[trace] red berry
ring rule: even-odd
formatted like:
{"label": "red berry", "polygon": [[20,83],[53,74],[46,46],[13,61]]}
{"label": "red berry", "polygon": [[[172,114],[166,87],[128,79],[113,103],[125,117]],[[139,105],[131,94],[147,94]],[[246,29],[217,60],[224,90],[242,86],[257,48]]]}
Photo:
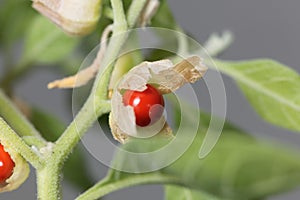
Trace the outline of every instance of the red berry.
{"label": "red berry", "polygon": [[0,144],[0,184],[6,183],[4,182],[13,174],[13,170],[15,166],[15,164],[11,157],[4,149],[3,145]]}
{"label": "red berry", "polygon": [[128,90],[124,93],[123,98],[123,102],[126,106],[129,105],[133,107],[136,119],[136,124],[139,126],[145,127],[146,126],[154,123],[159,120],[163,113],[164,101],[164,100],[161,94],[152,86],[148,84],[147,85],[147,89],[141,92],[139,91]]}

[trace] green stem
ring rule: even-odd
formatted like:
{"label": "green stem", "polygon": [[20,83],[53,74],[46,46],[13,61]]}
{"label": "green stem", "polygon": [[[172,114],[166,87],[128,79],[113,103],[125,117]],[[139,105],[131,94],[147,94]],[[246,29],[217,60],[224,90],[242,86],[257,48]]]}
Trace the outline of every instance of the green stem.
{"label": "green stem", "polygon": [[56,166],[51,165],[44,168],[40,170],[37,170],[37,183],[38,199],[41,200],[54,200],[61,199],[61,177],[60,172],[61,174],[61,168],[56,165]]}
{"label": "green stem", "polygon": [[[99,116],[110,111],[110,103],[106,101],[107,97],[107,89],[110,78],[111,73],[113,69],[113,65],[109,65],[104,72],[99,71],[99,72],[95,81],[93,90],[86,102],[73,121],[57,141],[55,146],[53,150],[54,155],[52,156],[61,158],[62,162],[68,156],[79,141],[81,137],[86,131],[94,122],[97,118]],[[122,45],[125,41],[126,38],[117,36],[116,35],[124,33],[127,29],[127,25],[125,17],[123,8],[122,1],[118,0],[111,0],[115,19],[114,23],[113,38],[115,34],[117,40],[110,40],[105,56],[102,67],[106,67],[110,60],[114,60],[120,50]]]}
{"label": "green stem", "polygon": [[178,178],[171,176],[155,172],[155,173],[144,174],[140,175],[133,175],[123,179],[112,182],[110,182],[108,178],[98,183],[88,190],[75,199],[78,200],[93,200],[98,199],[111,192],[119,190],[125,188],[137,185],[148,184],[166,184],[164,183],[173,184],[181,184],[181,182]]}
{"label": "green stem", "polygon": [[5,94],[0,90],[0,116],[5,119],[6,122],[21,136],[32,136],[38,139],[42,143],[46,144],[46,141],[44,140],[40,134],[33,126],[23,115],[13,104]]}
{"label": "green stem", "polygon": [[22,140],[9,126],[1,117],[0,120],[0,138],[1,144],[7,145],[11,147],[29,162],[33,165],[32,166],[38,169],[44,166],[44,160],[39,156]]}
{"label": "green stem", "polygon": [[112,71],[114,66],[112,61],[116,59],[123,44],[125,43],[127,36],[126,32],[128,28],[122,2],[121,0],[111,0],[114,18],[113,36],[110,40],[104,59],[101,64],[103,69],[98,72],[92,91],[85,103],[75,118],[57,141],[54,146],[50,151],[49,158],[45,168],[37,172],[38,182],[38,198],[44,200],[49,199],[60,199],[60,182],[59,173],[64,161],[72,151],[87,130],[95,121],[98,117],[110,111],[110,103],[107,99],[107,91]]}
{"label": "green stem", "polygon": [[57,141],[55,146],[53,150],[54,154],[54,157],[57,156],[61,158],[61,160],[65,159],[76,145],[85,132],[94,122],[99,116],[110,111],[110,103],[106,101],[107,97],[107,89],[109,82],[111,73],[112,73],[114,65],[110,62],[116,58],[122,46],[126,40],[127,36],[125,33],[127,29],[127,25],[122,3],[122,1],[118,0],[111,0],[113,10],[114,18],[114,26],[112,39],[109,43],[102,65],[103,68],[107,67],[102,73],[100,70],[96,78],[92,92],[88,98],[86,102],[73,121]]}
{"label": "green stem", "polygon": [[64,161],[72,151],[88,128],[93,124],[98,117],[110,111],[110,102],[106,101],[101,101],[97,103],[98,108],[93,107],[93,102],[94,104],[93,98],[90,97],[86,102],[71,124],[69,125],[61,137],[57,140],[55,145],[53,149],[52,160],[54,159],[60,163],[62,165]]}
{"label": "green stem", "polygon": [[126,40],[128,35],[126,32],[128,27],[127,26],[126,18],[124,12],[122,1],[118,0],[111,0],[114,18],[113,30],[113,34],[111,38],[103,60],[101,66],[103,69],[103,74],[100,69],[95,81],[92,94],[96,100],[107,99],[107,90],[109,83],[111,74],[114,68],[113,64],[116,59],[118,56],[119,52],[121,49]]}
{"label": "green stem", "polygon": [[136,22],[147,2],[147,0],[133,0],[133,1],[130,6],[128,11],[127,16],[128,26],[131,28],[133,28],[136,23]]}

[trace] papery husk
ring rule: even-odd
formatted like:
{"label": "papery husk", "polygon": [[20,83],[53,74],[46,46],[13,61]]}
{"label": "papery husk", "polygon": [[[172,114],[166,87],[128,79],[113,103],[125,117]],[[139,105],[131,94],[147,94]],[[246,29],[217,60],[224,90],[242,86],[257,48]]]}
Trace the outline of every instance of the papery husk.
{"label": "papery husk", "polygon": [[86,85],[89,81],[95,77],[99,69],[105,52],[107,47],[107,43],[108,37],[112,30],[113,25],[108,25],[104,30],[101,37],[100,44],[100,48],[95,59],[93,60],[92,64],[88,67],[80,71],[76,74],[72,76],[64,77],[66,78],[56,80],[51,82],[47,85],[48,89],[59,88],[65,88],[63,89],[71,88],[75,88],[80,87]]}
{"label": "papery husk", "polygon": [[60,27],[67,33],[73,35],[85,35],[91,32],[95,28],[98,21],[100,17],[100,9],[102,0],[33,0],[33,8],[35,9],[52,21]]}
{"label": "papery husk", "polygon": [[127,90],[143,91],[147,88],[146,84],[150,84],[156,87],[156,88],[161,94],[165,94],[173,92],[187,83],[193,83],[202,77],[208,68],[201,63],[201,59],[197,56],[192,56],[174,65],[169,59],[152,62],[144,62],[133,68],[122,78],[113,93],[111,100],[112,106],[112,110],[109,121],[113,136],[117,140],[122,143],[126,142],[132,137],[142,137],[142,138],[154,136],[156,134],[160,134],[169,136],[173,136],[172,131],[165,119],[164,116],[159,120],[150,126],[142,127],[137,126],[135,122],[135,116],[133,107],[124,105],[122,97],[123,92]]}
{"label": "papery husk", "polygon": [[15,164],[15,166],[13,170],[13,174],[6,180],[6,184],[0,185],[0,193],[5,192],[11,191],[16,189],[28,178],[30,170],[28,163],[25,161],[23,157],[8,146],[5,144],[1,144],[4,146],[4,150],[7,152],[8,152]]}

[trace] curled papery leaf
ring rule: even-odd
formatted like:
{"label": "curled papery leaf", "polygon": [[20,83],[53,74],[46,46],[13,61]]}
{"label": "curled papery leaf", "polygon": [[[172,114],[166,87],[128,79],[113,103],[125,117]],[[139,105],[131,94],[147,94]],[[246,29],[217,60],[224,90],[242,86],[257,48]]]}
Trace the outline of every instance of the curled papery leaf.
{"label": "curled papery leaf", "polygon": [[202,77],[208,68],[202,64],[200,58],[196,56],[192,56],[175,65],[169,60],[163,60],[152,62],[144,62],[133,68],[122,78],[114,90],[111,100],[112,106],[112,111],[110,115],[110,126],[115,139],[122,143],[126,142],[131,137],[147,138],[157,134],[169,136],[173,136],[172,131],[166,122],[164,114],[154,123],[148,126],[142,127],[136,125],[136,119],[133,107],[129,105],[124,105],[122,96],[125,91],[129,90],[142,92],[147,89],[147,84],[150,84],[156,88],[161,94],[165,94],[173,92],[187,83],[193,83]]}
{"label": "curled papery leaf", "polygon": [[141,14],[139,21],[140,27],[144,27],[148,24],[150,23],[151,19],[155,14],[160,4],[159,0],[148,0],[147,4],[146,5]]}
{"label": "curled papery leaf", "polygon": [[42,14],[48,18],[60,27],[66,32],[72,35],[84,35],[91,32],[95,27],[97,23],[100,16],[100,8],[102,0],[90,0],[86,1],[82,0],[33,0],[33,7]]}
{"label": "curled papery leaf", "polygon": [[101,37],[100,44],[100,48],[98,52],[96,57],[93,62],[90,66],[80,71],[76,74],[65,78],[53,81],[48,84],[48,89],[59,88],[73,88],[80,87],[86,84],[92,79],[94,78],[98,71],[105,52],[107,47],[107,43],[108,37],[112,30],[112,25],[108,25],[103,32]]}
{"label": "curled papery leaf", "polygon": [[[16,152],[6,144],[3,144],[5,150],[11,157],[15,164],[12,175],[8,178],[4,184],[0,184],[0,193],[5,192],[11,191],[17,189],[28,177],[30,171],[28,163],[27,163],[21,155]],[[1,144],[1,140],[0,142]]]}

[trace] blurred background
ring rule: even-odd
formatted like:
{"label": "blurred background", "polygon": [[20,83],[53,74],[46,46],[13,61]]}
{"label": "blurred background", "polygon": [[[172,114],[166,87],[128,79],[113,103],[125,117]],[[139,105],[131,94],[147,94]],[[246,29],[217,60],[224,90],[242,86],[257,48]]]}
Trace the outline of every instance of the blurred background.
{"label": "blurred background", "polygon": [[[221,33],[224,30],[229,30],[233,32],[235,36],[235,40],[231,47],[221,56],[222,59],[237,60],[260,58],[271,58],[279,61],[291,67],[300,72],[299,60],[300,34],[300,14],[299,10],[300,4],[300,0],[254,0],[250,1],[230,0],[188,0],[184,1],[180,0],[169,0],[170,7],[177,21],[187,33],[191,35],[202,44],[207,39],[212,32],[217,32]],[[291,146],[300,147],[300,136],[295,133],[267,124],[257,115],[249,105],[247,101],[237,88],[234,82],[229,78],[224,75],[224,80],[226,88],[228,109],[227,116],[229,121],[259,138],[278,141],[284,144]],[[66,90],[47,90],[46,86],[48,82],[61,77],[60,71],[47,67],[37,68],[28,75],[19,81],[16,88],[16,94],[29,103],[45,109],[47,111],[57,116],[67,123],[71,121],[72,117],[70,103],[65,100],[69,94]],[[108,195],[105,199],[112,200],[123,199],[121,200],[141,199],[145,200],[162,199],[164,194],[161,186],[155,185],[150,186],[140,186],[122,190]],[[36,192],[35,177],[32,172],[30,178],[18,190],[11,193],[1,194],[0,199],[36,199]],[[99,179],[105,175],[107,168],[101,164],[91,156],[87,155],[87,162],[92,174],[94,174],[95,180]],[[271,200],[292,200],[299,199],[300,195],[300,190],[296,190],[269,198]],[[74,199],[79,193],[65,181],[64,186],[64,199]],[[0,75],[4,71],[3,53],[0,52]],[[197,83],[195,87],[200,93],[202,86]],[[206,105],[205,99],[201,104],[201,96],[200,98],[200,104]],[[20,52],[16,51],[16,58]],[[0,51],[3,50],[0,43]]]}

